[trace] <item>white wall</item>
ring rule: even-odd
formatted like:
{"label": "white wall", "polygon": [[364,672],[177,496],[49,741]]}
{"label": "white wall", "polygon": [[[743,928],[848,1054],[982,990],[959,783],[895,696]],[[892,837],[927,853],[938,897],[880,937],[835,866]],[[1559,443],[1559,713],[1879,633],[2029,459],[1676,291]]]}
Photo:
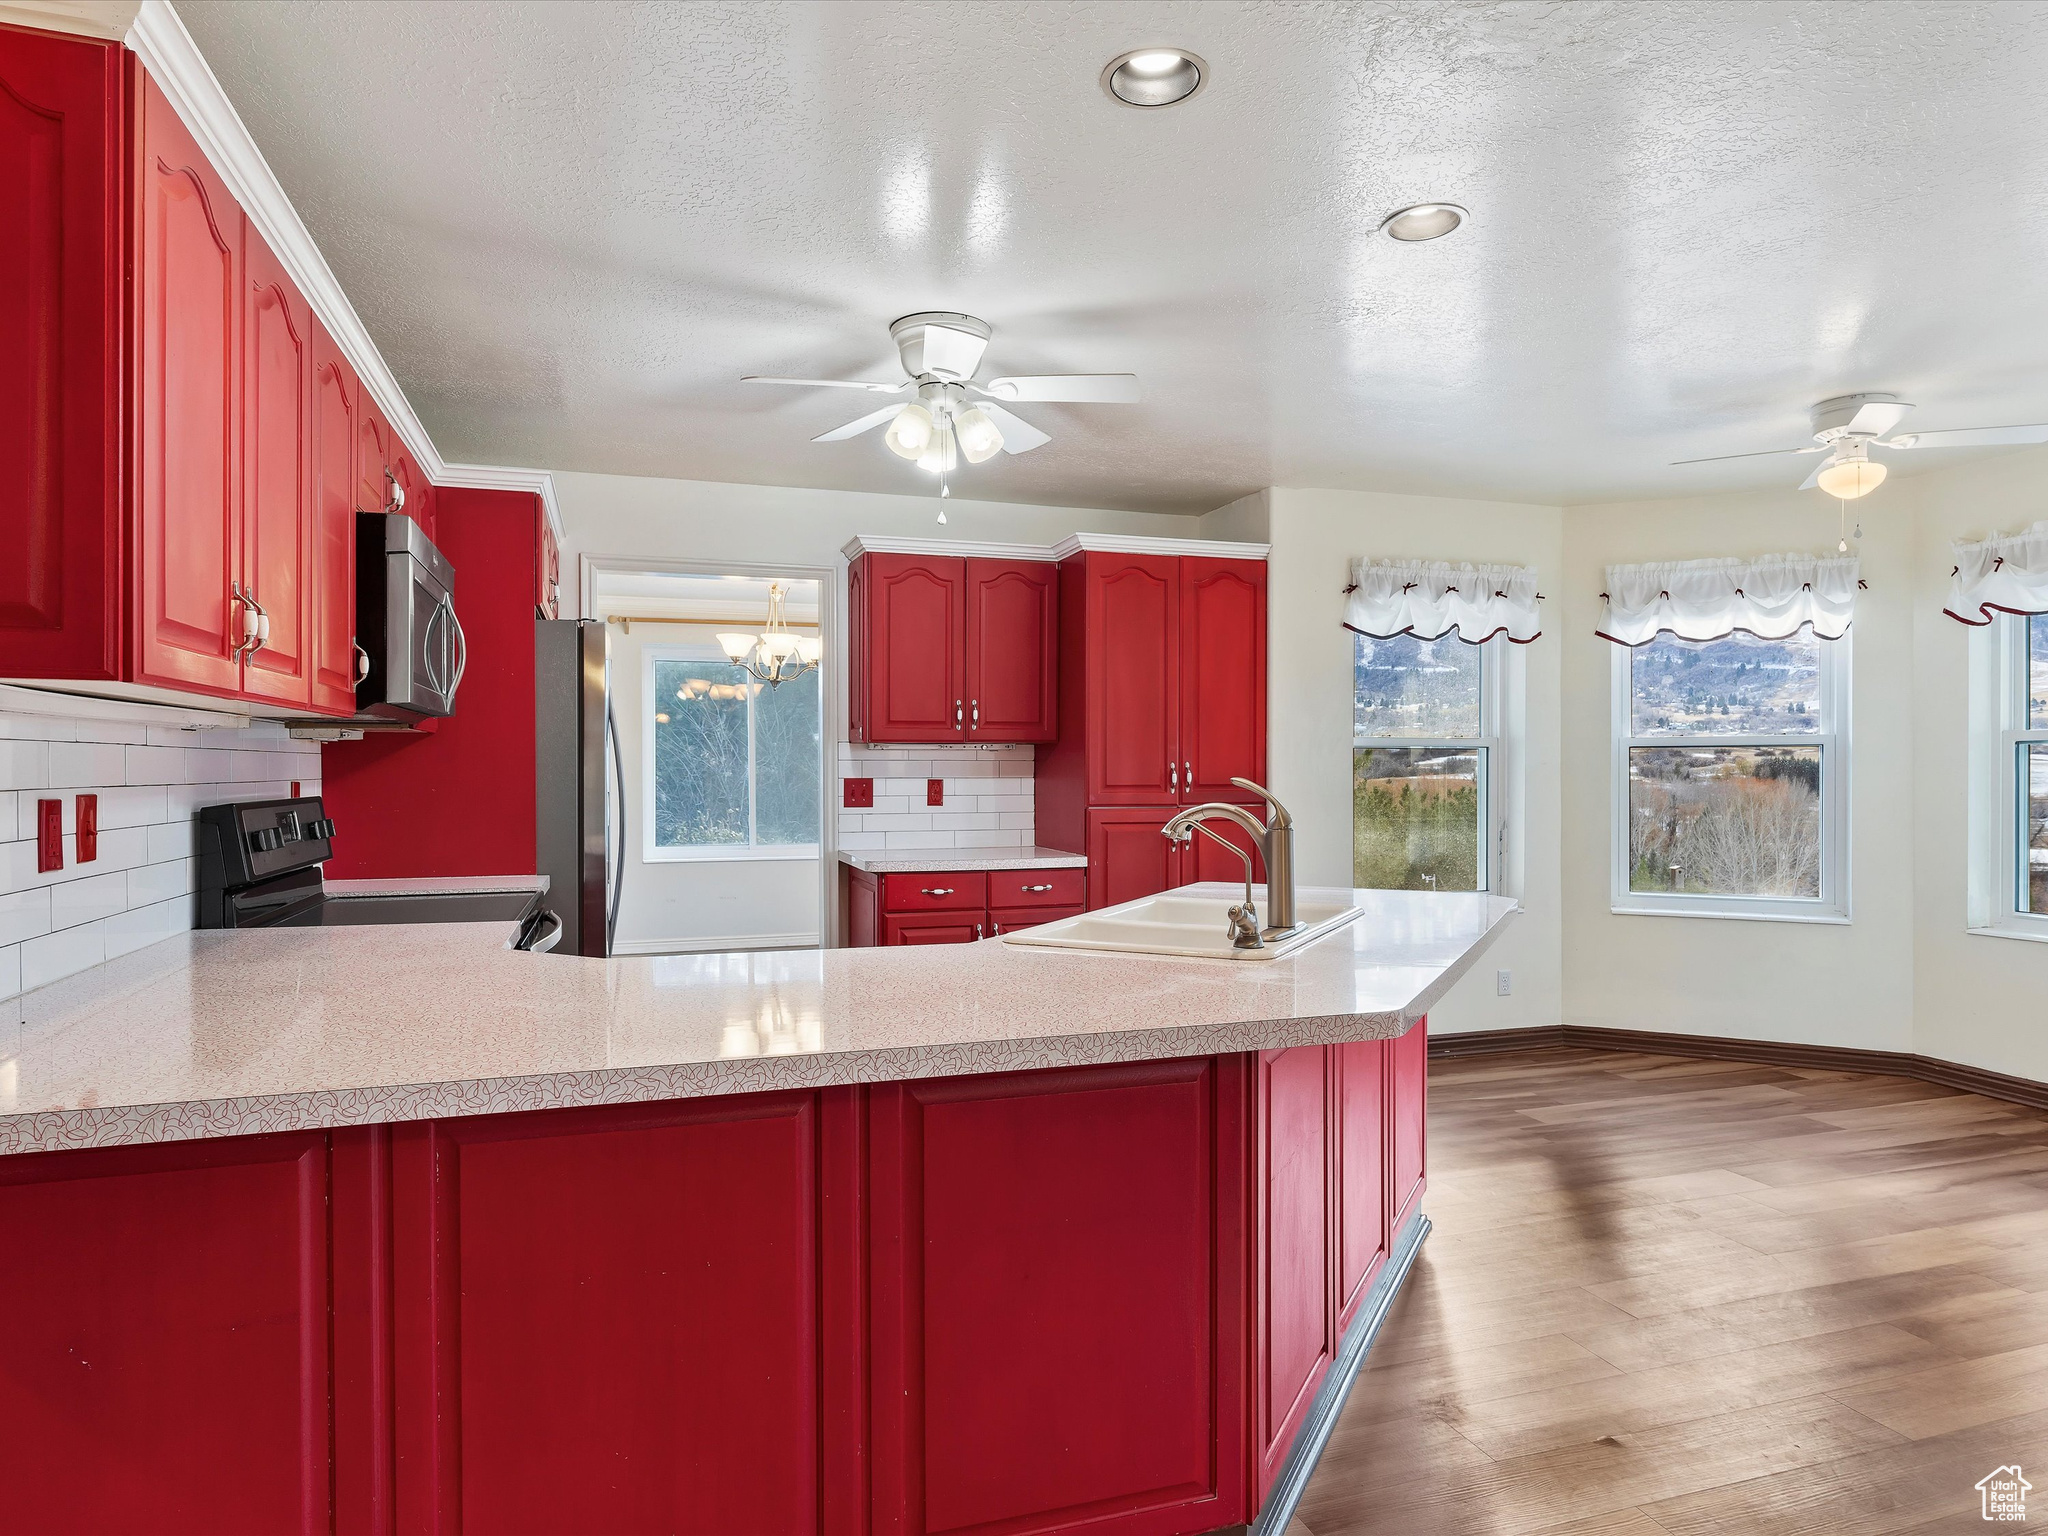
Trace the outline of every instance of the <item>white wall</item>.
{"label": "white wall", "polygon": [[1606,564],[1834,549],[1839,533],[1834,502],[1796,491],[1573,507],[1564,514],[1565,558],[1557,627],[1563,662],[1564,1021],[1578,1024],[1893,1050],[1910,1050],[1913,1036],[1913,643],[1916,564],[1911,482],[1894,482],[1855,509],[1866,536],[1855,545],[1869,590],[1859,594],[1853,630],[1851,924],[1839,926],[1664,916],[1615,915],[1611,909],[1611,644],[1595,637]]}
{"label": "white wall", "polygon": [[1913,557],[1914,839],[1914,1049],[1924,1054],[2038,1080],[2048,1079],[2048,944],[1969,934],[1966,930],[1967,805],[1967,627],[1941,613],[1949,591],[1950,542],[2021,528],[2048,517],[2048,449],[2032,449],[1906,480],[1919,514]]}
{"label": "white wall", "polygon": [[[201,730],[0,711],[0,997],[4,999],[191,928],[196,865],[194,812],[206,804],[286,796],[294,779],[308,796],[321,792],[318,745],[290,740],[278,725],[259,721],[244,729]],[[59,800],[65,837],[62,868],[37,871],[38,801]],[[80,865],[75,836],[76,797],[83,792],[98,795],[98,858]]]}
{"label": "white wall", "polygon": [[[1351,876],[1352,636],[1341,625],[1349,563],[1353,556],[1503,561],[1533,565],[1542,591],[1555,597],[1562,555],[1562,515],[1557,507],[1362,492],[1275,488],[1205,517],[1203,533],[1210,536],[1269,538],[1269,771],[1274,791],[1296,818],[1298,878],[1305,885],[1349,885]],[[1561,1017],[1558,783],[1559,658],[1564,643],[1552,630],[1553,602],[1541,640],[1516,652],[1524,674],[1522,809],[1509,819],[1523,911],[1477,972],[1459,984],[1430,1019],[1433,1032],[1554,1025]],[[1513,972],[1513,995],[1499,998],[1493,982],[1497,967]]]}

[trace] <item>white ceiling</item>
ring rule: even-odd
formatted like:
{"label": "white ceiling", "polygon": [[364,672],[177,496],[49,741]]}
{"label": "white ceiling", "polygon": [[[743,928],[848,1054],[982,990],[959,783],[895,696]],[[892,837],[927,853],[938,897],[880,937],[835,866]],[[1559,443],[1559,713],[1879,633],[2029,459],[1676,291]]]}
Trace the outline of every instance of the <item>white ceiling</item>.
{"label": "white ceiling", "polygon": [[[1811,459],[1672,469],[1667,460],[1804,443],[1811,402],[1847,390],[1891,390],[1919,403],[1917,428],[2048,421],[2048,112],[2048,5],[1963,0],[1708,4],[819,3],[180,3],[182,14],[445,455],[455,460],[876,491],[926,490],[931,480],[868,437],[828,446],[806,439],[871,407],[868,396],[739,385],[745,372],[899,378],[885,325],[908,310],[964,309],[997,327],[985,373],[1132,370],[1146,391],[1140,407],[1020,406],[1054,443],[961,472],[960,493],[1002,500],[1191,512],[1273,483],[1574,502],[1796,484]],[[1096,83],[1109,57],[1147,43],[1182,45],[1210,60],[1211,84],[1189,104],[1150,113],[1115,106]],[[1437,243],[1400,247],[1373,234],[1387,211],[1430,198],[1469,205],[1473,224]],[[1950,449],[1898,464],[1907,473],[1971,456]]]}
{"label": "white ceiling", "polygon": [[[594,573],[594,595],[599,613],[766,622],[772,580],[759,577],[600,569]],[[778,583],[785,588],[785,619],[792,624],[816,624],[819,616],[819,583],[814,580],[783,579]]]}

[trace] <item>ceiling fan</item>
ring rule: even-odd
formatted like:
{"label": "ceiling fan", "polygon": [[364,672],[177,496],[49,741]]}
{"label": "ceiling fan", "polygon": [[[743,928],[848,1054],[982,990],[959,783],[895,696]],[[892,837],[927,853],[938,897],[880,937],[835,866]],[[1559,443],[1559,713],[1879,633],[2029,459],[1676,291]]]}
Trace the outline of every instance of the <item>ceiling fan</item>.
{"label": "ceiling fan", "polygon": [[899,318],[889,327],[907,378],[900,382],[748,376],[742,382],[853,389],[882,394],[912,394],[908,402],[886,406],[815,437],[814,442],[839,442],[889,423],[883,440],[892,452],[939,476],[941,497],[950,496],[949,478],[962,459],[977,465],[1000,451],[1019,455],[1050,441],[1049,435],[1004,408],[1003,402],[1134,404],[1140,398],[1135,374],[1082,374],[1009,376],[974,382],[993,330],[984,320],[955,312],[920,312]]}
{"label": "ceiling fan", "polygon": [[1906,450],[1921,448],[1952,448],[2048,442],[2048,424],[1952,429],[1887,436],[1915,406],[1887,393],[1858,393],[1827,399],[1811,407],[1814,446],[1674,461],[1681,465],[1781,454],[1828,454],[1801,485],[1799,489],[1818,487],[1845,501],[1873,491],[1886,477],[1888,465],[1869,458],[1869,449]]}

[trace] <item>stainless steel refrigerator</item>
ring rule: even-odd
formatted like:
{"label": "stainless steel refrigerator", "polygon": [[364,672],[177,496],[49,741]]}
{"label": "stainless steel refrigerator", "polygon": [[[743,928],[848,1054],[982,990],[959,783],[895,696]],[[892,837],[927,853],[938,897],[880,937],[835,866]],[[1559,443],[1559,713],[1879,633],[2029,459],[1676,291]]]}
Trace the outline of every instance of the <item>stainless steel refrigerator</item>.
{"label": "stainless steel refrigerator", "polygon": [[566,925],[556,954],[609,955],[616,929],[626,841],[622,759],[609,696],[608,637],[604,623],[588,620],[536,620],[536,844],[539,872],[550,877],[548,903]]}

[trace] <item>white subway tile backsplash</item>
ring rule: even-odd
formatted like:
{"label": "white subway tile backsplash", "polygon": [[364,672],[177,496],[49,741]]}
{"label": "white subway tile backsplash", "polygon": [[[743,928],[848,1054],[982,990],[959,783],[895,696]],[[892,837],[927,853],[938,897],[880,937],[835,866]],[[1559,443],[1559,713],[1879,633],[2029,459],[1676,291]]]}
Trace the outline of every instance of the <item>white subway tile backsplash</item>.
{"label": "white subway tile backsplash", "polygon": [[[286,795],[295,779],[307,795],[319,793],[320,763],[317,745],[290,740],[281,726],[260,721],[245,729],[206,730],[0,713],[0,999],[189,929],[196,872],[194,812],[208,803]],[[36,800],[55,798],[63,804],[65,865],[54,872],[36,870]],[[75,802],[82,791],[98,795],[100,831],[96,860],[77,863]]]}
{"label": "white subway tile backsplash", "polygon": [[82,926],[53,932],[24,942],[21,947],[21,990],[29,990],[63,978],[100,962],[105,958],[104,930],[97,921]]}
{"label": "white subway tile backsplash", "polygon": [[[933,849],[1029,846],[1035,839],[1034,749],[1026,746],[990,750],[967,747],[886,748],[840,743],[837,754],[839,776],[874,779],[874,805],[838,812],[839,846],[850,849]],[[943,799],[939,807],[927,804],[928,780],[941,779]]]}

